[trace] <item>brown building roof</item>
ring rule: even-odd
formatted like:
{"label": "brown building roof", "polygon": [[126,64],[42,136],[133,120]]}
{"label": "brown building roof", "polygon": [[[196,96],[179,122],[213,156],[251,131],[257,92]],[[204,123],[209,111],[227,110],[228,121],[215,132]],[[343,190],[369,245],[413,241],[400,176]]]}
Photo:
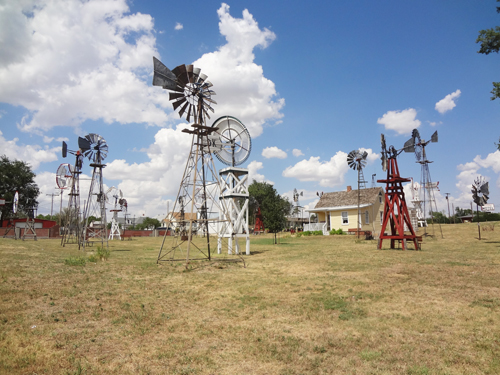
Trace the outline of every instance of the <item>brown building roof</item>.
{"label": "brown building roof", "polygon": [[[345,191],[334,192],[328,193],[324,193],[317,204],[316,203],[315,209],[322,208],[338,207],[347,206],[357,206],[358,202],[358,190],[347,190]],[[373,204],[378,198],[380,191],[383,195],[383,188],[379,187],[373,188],[360,189],[360,204]]]}

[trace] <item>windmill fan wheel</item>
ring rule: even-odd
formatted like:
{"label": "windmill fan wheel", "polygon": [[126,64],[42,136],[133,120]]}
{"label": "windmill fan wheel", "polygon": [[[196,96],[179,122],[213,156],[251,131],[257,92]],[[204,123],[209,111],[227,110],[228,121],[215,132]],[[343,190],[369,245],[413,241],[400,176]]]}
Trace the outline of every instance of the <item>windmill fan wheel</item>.
{"label": "windmill fan wheel", "polygon": [[366,166],[366,159],[368,155],[367,151],[362,152],[359,150],[353,150],[348,154],[347,158],[347,162],[350,168],[354,170],[358,170],[358,171]]}
{"label": "windmill fan wheel", "polygon": [[216,132],[214,134],[218,146],[214,152],[216,157],[223,163],[232,166],[236,166],[245,162],[249,157],[251,149],[251,137],[246,127],[237,118],[230,116],[223,116],[215,121],[212,127],[217,128]]}
{"label": "windmill fan wheel", "polygon": [[207,81],[207,75],[202,73],[200,69],[190,65],[179,65],[171,71],[162,63],[157,59],[153,57],[154,67],[153,85],[157,86],[161,86],[165,89],[170,90],[169,96],[169,100],[173,102],[173,110],[179,109],[179,117],[186,115],[186,119],[189,123],[192,117],[198,122],[202,123],[205,116],[210,118],[208,111],[215,112],[210,104],[218,104],[211,97],[217,93],[209,89],[213,86],[211,82]]}
{"label": "windmill fan wheel", "polygon": [[83,155],[93,162],[100,162],[106,158],[108,151],[108,147],[106,142],[104,138],[97,134],[91,133],[83,137],[79,137],[78,143]]}

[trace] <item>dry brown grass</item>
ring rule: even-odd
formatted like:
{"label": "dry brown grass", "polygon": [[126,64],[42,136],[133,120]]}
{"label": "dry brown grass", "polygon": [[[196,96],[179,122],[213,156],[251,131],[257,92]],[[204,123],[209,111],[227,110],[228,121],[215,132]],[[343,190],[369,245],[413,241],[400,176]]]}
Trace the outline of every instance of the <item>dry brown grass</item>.
{"label": "dry brown grass", "polygon": [[60,248],[58,240],[18,241],[0,238],[0,373],[13,374],[383,374],[500,374],[500,231],[482,232],[483,241],[477,241],[477,226],[472,224],[443,226],[444,238],[425,238],[422,251],[378,250],[374,241],[359,241],[353,236],[282,238],[281,245],[273,245],[270,237],[252,236],[252,255],[245,256],[246,268],[241,263],[193,262],[187,270],[183,262],[157,265],[156,259],[161,239],[149,238],[110,242],[110,260],[71,266],[68,261],[83,255],[71,246]]}

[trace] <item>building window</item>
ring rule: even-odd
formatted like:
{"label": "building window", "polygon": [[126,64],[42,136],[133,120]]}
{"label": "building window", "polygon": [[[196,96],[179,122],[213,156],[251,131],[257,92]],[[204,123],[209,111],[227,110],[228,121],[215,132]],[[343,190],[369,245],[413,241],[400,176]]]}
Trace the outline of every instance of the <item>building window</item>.
{"label": "building window", "polygon": [[370,223],[369,218],[369,212],[367,211],[365,211],[365,224],[369,224]]}
{"label": "building window", "polygon": [[342,224],[344,225],[348,225],[349,223],[348,216],[348,212],[346,211],[342,211]]}
{"label": "building window", "polygon": [[380,223],[382,226],[383,222],[383,213],[384,212],[380,211]]}

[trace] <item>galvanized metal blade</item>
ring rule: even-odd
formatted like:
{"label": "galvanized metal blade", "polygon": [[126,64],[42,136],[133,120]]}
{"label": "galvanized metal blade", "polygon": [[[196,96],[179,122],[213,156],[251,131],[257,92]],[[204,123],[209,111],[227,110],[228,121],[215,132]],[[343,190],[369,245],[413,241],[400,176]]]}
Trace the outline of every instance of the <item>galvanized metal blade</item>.
{"label": "galvanized metal blade", "polygon": [[438,142],[438,132],[436,131],[432,134],[431,138],[431,142],[435,143]]}
{"label": "galvanized metal blade", "polygon": [[154,69],[154,73],[153,80],[152,84],[156,86],[162,86],[163,88],[173,90],[176,86],[176,75],[172,72],[162,63],[157,58],[153,57]]}
{"label": "galvanized metal blade", "polygon": [[179,116],[182,117],[185,111],[188,106],[189,104],[190,106],[189,102],[186,102],[184,106],[183,106],[179,112]]}
{"label": "galvanized metal blade", "polygon": [[186,102],[187,99],[183,96],[181,99],[176,102],[173,103],[173,107],[174,111],[181,105],[185,102]]}
{"label": "galvanized metal blade", "polygon": [[170,92],[169,95],[169,100],[174,100],[184,97],[184,93]]}

